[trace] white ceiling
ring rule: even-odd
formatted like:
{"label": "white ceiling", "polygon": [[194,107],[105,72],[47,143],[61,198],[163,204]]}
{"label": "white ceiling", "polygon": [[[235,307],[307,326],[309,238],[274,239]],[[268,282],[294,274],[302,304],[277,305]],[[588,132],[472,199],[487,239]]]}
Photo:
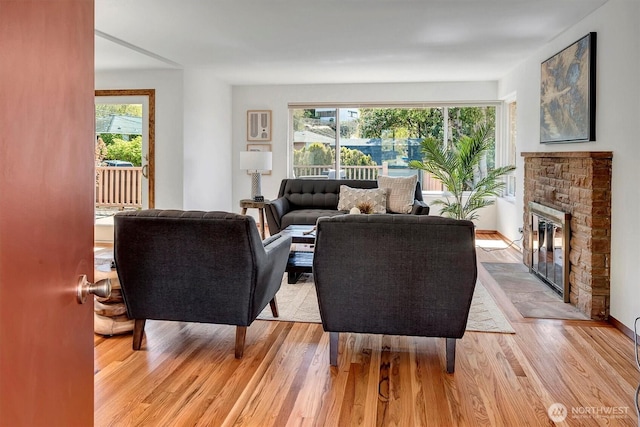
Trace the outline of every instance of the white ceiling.
{"label": "white ceiling", "polygon": [[229,84],[345,83],[496,80],[542,46],[604,4],[606,0],[227,0],[95,0],[95,70],[209,68]]}

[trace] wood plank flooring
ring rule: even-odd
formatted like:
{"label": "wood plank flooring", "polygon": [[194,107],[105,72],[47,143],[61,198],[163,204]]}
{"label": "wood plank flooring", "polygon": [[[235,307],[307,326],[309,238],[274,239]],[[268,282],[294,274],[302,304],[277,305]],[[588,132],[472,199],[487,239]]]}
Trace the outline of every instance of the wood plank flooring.
{"label": "wood plank flooring", "polygon": [[[516,334],[467,332],[457,347],[455,374],[446,374],[445,339],[354,334],[341,334],[338,368],[329,366],[329,336],[319,324],[256,321],[248,328],[244,358],[234,359],[235,328],[231,326],[148,321],[141,351],[131,350],[132,336],[95,337],[95,426],[506,426],[554,426],[547,411],[552,404],[560,403],[567,408],[567,418],[556,425],[583,426],[611,425],[638,426],[633,400],[640,378],[633,361],[633,342],[616,329],[604,322],[526,319],[521,316],[488,273],[480,265],[480,280],[492,294],[516,330]],[[478,260],[492,262],[520,262],[520,254],[512,249],[488,252],[478,249]],[[479,241],[499,239],[494,235],[477,236]]]}

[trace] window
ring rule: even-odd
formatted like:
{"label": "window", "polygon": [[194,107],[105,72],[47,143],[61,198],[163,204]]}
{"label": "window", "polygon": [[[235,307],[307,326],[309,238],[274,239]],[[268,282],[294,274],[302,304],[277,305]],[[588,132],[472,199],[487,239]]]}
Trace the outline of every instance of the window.
{"label": "window", "polygon": [[[511,100],[506,103],[506,133],[503,144],[504,148],[504,165],[516,165],[516,139],[517,133],[516,129],[517,109],[517,105],[515,100]],[[505,196],[510,197],[515,197],[516,193],[516,181],[515,172],[511,172],[506,178]]]}
{"label": "window", "polygon": [[338,142],[336,135],[338,124],[336,118],[338,110],[334,109],[296,109],[292,111],[293,117],[293,176],[298,178],[305,177],[328,177],[331,172],[335,176],[335,172],[338,168],[335,155]]}
{"label": "window", "polygon": [[[409,168],[409,160],[421,160],[421,142],[426,138],[434,138],[452,145],[461,135],[469,135],[478,124],[486,123],[495,128],[496,105],[473,106],[469,105],[432,106],[426,105],[405,106],[355,105],[336,106],[290,105],[291,124],[291,176],[313,178],[376,179],[378,175],[403,176],[418,175],[424,191],[443,191],[442,184],[422,171]],[[495,152],[487,159],[484,167],[493,168],[495,164]]]}

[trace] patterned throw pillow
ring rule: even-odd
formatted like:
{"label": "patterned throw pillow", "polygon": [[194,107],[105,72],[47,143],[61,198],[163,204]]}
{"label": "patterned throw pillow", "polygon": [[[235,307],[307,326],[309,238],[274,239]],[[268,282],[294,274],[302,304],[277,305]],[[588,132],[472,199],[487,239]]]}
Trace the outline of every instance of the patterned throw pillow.
{"label": "patterned throw pillow", "polygon": [[417,181],[417,174],[409,177],[400,177],[378,176],[378,187],[387,189],[387,211],[395,213],[411,213],[414,200]]}
{"label": "patterned throw pillow", "polygon": [[338,205],[337,209],[341,211],[350,211],[351,208],[356,207],[363,202],[371,204],[373,209],[373,213],[386,213],[386,209],[387,193],[386,189],[382,188],[366,189],[354,188],[341,184],[340,189]]}

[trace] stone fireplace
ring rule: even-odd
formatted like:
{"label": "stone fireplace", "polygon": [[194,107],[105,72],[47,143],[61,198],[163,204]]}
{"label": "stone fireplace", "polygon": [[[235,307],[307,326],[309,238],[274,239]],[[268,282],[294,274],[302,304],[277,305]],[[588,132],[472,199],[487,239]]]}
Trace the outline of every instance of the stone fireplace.
{"label": "stone fireplace", "polygon": [[531,260],[530,271],[540,278],[562,297],[564,302],[570,302],[570,287],[569,276],[570,268],[569,257],[570,232],[569,228],[571,214],[531,201],[528,205],[531,214],[530,229],[529,250],[532,255]]}
{"label": "stone fireplace", "polygon": [[592,319],[607,320],[609,313],[611,213],[611,180],[612,152],[523,152],[525,166],[524,171],[524,205],[523,230],[524,234],[523,255],[524,263],[531,268],[533,256],[531,240],[533,238],[530,202],[569,214],[569,235],[568,262],[569,292],[568,301]]}

